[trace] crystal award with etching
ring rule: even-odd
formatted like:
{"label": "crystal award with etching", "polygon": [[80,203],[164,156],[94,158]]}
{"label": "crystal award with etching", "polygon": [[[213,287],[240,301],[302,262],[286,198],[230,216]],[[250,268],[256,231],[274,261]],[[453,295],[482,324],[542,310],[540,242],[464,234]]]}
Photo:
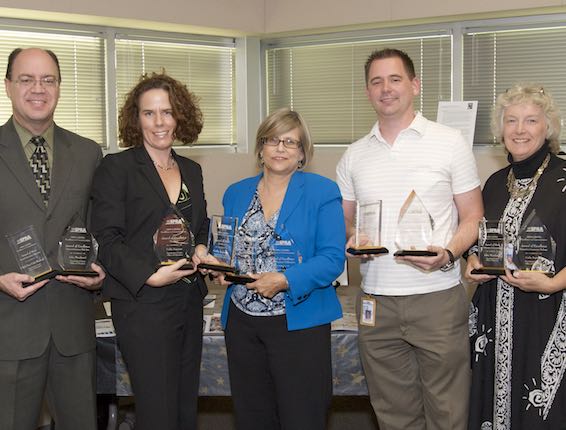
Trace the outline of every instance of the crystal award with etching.
{"label": "crystal award with etching", "polygon": [[378,254],[387,254],[389,250],[381,245],[381,223],[382,201],[379,200],[369,203],[356,202],[355,233],[355,245],[347,249],[347,252],[353,255]]}
{"label": "crystal award with etching", "polygon": [[[278,233],[276,233],[270,242],[270,247],[273,252],[275,263],[275,272],[283,273],[290,267],[303,261],[294,241],[286,229],[284,228]],[[242,274],[226,273],[225,278],[227,281],[240,284],[244,284],[256,281],[248,275]]]}
{"label": "crystal award with etching", "polygon": [[275,236],[272,242],[272,246],[274,250],[276,267],[277,272],[283,273],[289,268],[302,262],[302,258],[293,239],[284,228],[281,233],[276,235]]}
{"label": "crystal award with etching", "polygon": [[478,255],[482,268],[472,270],[471,274],[501,275],[505,275],[504,260],[504,236],[503,223],[498,220],[486,220],[485,218],[479,221],[478,251]]}
{"label": "crystal award with etching", "polygon": [[49,262],[41,245],[34,227],[29,226],[19,231],[9,234],[6,237],[9,243],[21,273],[29,275],[34,278],[34,282],[38,282],[46,279],[50,279],[56,276],[58,272],[53,270]]}
{"label": "crystal award with etching", "polygon": [[96,262],[98,254],[98,244],[92,234],[88,232],[82,221],[77,217],[75,217],[65,231],[59,242],[58,253],[58,262],[61,268],[60,275],[67,275],[88,276],[92,277],[97,276],[99,274],[91,269],[91,264]]}
{"label": "crystal award with etching", "polygon": [[233,264],[234,254],[235,235],[238,227],[238,218],[229,216],[213,215],[210,220],[210,224],[208,242],[208,249],[210,254],[216,258],[219,262],[218,264],[200,263],[199,268],[222,272],[235,272],[236,270]]}
{"label": "crystal award with etching", "polygon": [[438,253],[426,249],[431,245],[434,223],[432,218],[421,200],[413,189],[409,195],[401,208],[398,220],[395,242],[399,250],[394,253],[395,256],[434,256]]}
{"label": "crystal award with etching", "polygon": [[511,270],[531,271],[544,273],[549,276],[553,276],[555,272],[554,262],[556,253],[556,244],[547,228],[538,216],[535,210],[532,210],[526,219],[524,219],[514,242],[506,245],[506,265]]}
{"label": "crystal award with etching", "polygon": [[190,261],[195,249],[195,240],[189,224],[175,205],[171,205],[168,209],[153,237],[154,246],[154,250],[159,260],[159,267],[170,265],[184,258],[189,261],[181,267],[181,270],[188,270],[194,268]]}

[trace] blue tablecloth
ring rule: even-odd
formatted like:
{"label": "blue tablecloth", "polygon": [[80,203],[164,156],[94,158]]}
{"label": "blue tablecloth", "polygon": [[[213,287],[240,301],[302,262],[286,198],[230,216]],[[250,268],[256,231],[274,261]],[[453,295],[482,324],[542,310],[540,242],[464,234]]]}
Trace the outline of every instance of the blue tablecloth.
{"label": "blue tablecloth", "polygon": [[[364,395],[368,394],[365,378],[361,368],[357,342],[357,331],[332,330],[332,339],[333,394],[339,396]],[[219,333],[204,334],[199,394],[203,396],[230,396],[230,391],[225,344],[223,335]],[[97,393],[102,394],[115,394],[119,396],[129,396],[133,395],[126,367],[116,343],[115,337],[97,338]],[[353,313],[353,305],[358,289],[354,287],[339,287],[338,292],[345,313]],[[222,291],[212,289],[210,293],[216,295],[216,307],[210,313],[217,312],[222,302]]]}

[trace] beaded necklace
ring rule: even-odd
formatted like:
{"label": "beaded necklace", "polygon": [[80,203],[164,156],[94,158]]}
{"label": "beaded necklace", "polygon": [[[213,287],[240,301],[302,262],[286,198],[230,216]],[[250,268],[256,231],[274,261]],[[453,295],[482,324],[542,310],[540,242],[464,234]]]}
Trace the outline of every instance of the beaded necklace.
{"label": "beaded necklace", "polygon": [[533,191],[536,187],[539,179],[542,174],[549,163],[550,159],[550,155],[547,155],[541,165],[540,165],[528,186],[522,189],[518,187],[514,173],[512,167],[510,170],[507,179],[507,187],[512,199],[522,199]]}

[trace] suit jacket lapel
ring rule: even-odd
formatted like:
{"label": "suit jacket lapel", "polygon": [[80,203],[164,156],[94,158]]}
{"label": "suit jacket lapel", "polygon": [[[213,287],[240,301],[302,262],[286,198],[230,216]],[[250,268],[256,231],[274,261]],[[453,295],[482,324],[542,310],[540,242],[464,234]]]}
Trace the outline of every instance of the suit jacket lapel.
{"label": "suit jacket lapel", "polygon": [[145,177],[152,188],[158,195],[166,206],[168,208],[171,204],[167,192],[157,172],[149,155],[143,146],[130,149],[134,152],[134,156],[143,175]]}
{"label": "suit jacket lapel", "polygon": [[297,171],[292,176],[287,189],[285,197],[282,204],[280,214],[278,220],[278,225],[282,226],[293,212],[303,197],[304,189],[304,177],[303,172]]}
{"label": "suit jacket lapel", "polygon": [[[181,181],[184,182],[188,189],[190,196],[194,196],[194,186],[199,178],[196,178],[194,174],[194,170],[190,168],[183,158],[178,156],[175,151],[172,151],[175,160],[179,168],[181,176]],[[192,209],[193,213],[193,217],[195,220],[195,206],[193,201]]]}
{"label": "suit jacket lapel", "polygon": [[68,184],[74,164],[73,155],[71,151],[71,143],[61,131],[59,127],[55,125],[54,130],[54,137],[53,160],[51,172],[51,189],[48,207],[48,213],[52,212],[63,195],[67,184]]}
{"label": "suit jacket lapel", "polygon": [[34,178],[28,161],[23,150],[20,140],[11,119],[0,129],[0,158],[3,159],[7,168],[20,183],[25,191],[35,203],[39,207],[45,210],[45,206],[37,185]]}

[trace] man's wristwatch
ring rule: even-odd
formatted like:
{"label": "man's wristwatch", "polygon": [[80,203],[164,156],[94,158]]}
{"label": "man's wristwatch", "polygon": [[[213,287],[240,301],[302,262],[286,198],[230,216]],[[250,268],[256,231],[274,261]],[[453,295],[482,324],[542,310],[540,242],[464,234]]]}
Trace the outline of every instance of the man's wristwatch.
{"label": "man's wristwatch", "polygon": [[454,268],[455,264],[455,258],[452,252],[447,248],[445,248],[445,250],[448,255],[449,259],[448,263],[447,263],[441,267],[440,266],[440,270],[443,272],[446,272]]}

